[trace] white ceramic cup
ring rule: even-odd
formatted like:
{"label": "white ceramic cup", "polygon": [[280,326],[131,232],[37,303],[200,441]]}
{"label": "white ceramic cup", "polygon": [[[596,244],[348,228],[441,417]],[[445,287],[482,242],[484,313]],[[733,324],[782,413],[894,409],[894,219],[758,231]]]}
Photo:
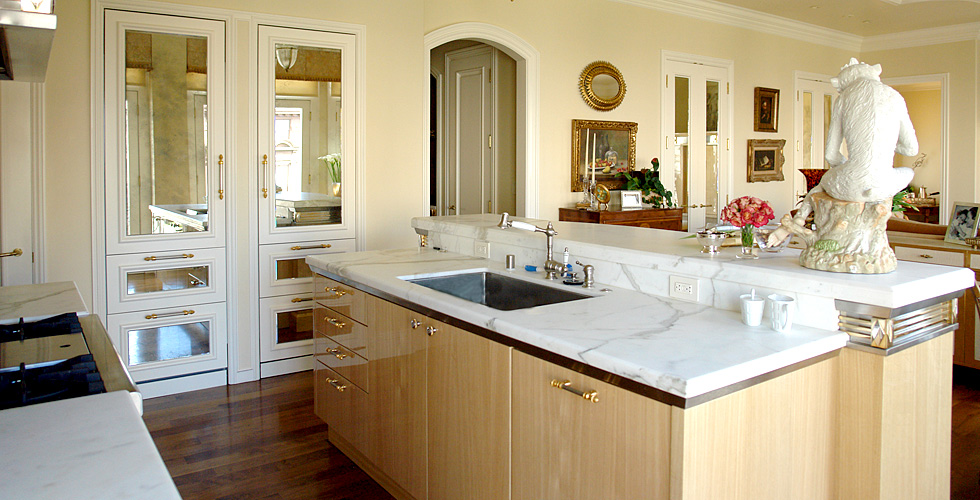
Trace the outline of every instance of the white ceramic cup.
{"label": "white ceramic cup", "polygon": [[795,302],[793,298],[789,296],[780,294],[772,294],[767,297],[770,307],[770,314],[771,328],[778,332],[786,332],[791,329],[795,310]]}
{"label": "white ceramic cup", "polygon": [[764,312],[765,300],[761,295],[744,294],[740,295],[742,322],[748,326],[760,326]]}

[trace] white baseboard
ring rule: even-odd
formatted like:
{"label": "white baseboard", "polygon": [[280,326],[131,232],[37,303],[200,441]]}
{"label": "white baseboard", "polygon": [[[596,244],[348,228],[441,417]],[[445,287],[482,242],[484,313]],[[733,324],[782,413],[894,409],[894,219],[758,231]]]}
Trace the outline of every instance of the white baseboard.
{"label": "white baseboard", "polygon": [[313,356],[309,355],[290,359],[262,362],[260,366],[260,370],[261,378],[264,378],[292,373],[311,370],[313,369]]}
{"label": "white baseboard", "polygon": [[155,381],[146,382],[137,384],[137,387],[142,394],[144,400],[152,398],[220,386],[227,385],[227,374],[225,369],[219,371],[185,376]]}

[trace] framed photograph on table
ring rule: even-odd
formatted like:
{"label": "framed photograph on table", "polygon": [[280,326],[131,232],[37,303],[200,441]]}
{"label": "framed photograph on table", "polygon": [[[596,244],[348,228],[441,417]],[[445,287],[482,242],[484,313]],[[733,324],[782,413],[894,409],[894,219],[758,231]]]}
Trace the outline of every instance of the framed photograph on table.
{"label": "framed photograph on table", "polygon": [[784,176],[782,171],[785,160],[783,150],[786,140],[748,139],[747,182],[757,182],[784,181]]}
{"label": "framed photograph on table", "polygon": [[601,121],[596,120],[572,120],[571,187],[573,192],[582,192],[593,174],[597,184],[603,185],[611,190],[622,189],[625,185],[625,180],[615,175],[617,169],[633,170],[635,163],[636,137],[638,126],[636,122]]}
{"label": "framed photograph on table", "polygon": [[952,243],[966,244],[965,239],[977,236],[978,218],[980,214],[980,204],[961,202],[955,202],[950,216],[944,241]]}
{"label": "framed photograph on table", "polygon": [[642,195],[642,191],[630,191],[624,190],[620,191],[621,203],[621,210],[631,210],[642,209],[642,203],[641,199]]}
{"label": "framed photograph on table", "polygon": [[779,90],[770,88],[756,87],[754,98],[754,131],[761,132],[777,132],[778,120]]}

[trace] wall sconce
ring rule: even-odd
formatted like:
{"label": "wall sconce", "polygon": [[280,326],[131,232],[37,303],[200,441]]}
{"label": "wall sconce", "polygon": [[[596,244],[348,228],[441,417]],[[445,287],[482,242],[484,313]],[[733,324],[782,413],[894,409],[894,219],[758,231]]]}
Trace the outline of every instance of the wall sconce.
{"label": "wall sconce", "polygon": [[297,61],[298,51],[298,47],[282,46],[278,46],[275,50],[277,63],[287,71],[293,67]]}

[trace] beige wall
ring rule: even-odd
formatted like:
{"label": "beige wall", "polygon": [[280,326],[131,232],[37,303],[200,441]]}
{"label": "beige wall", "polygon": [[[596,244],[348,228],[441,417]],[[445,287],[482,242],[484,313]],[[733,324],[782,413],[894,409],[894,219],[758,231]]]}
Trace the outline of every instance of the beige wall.
{"label": "beige wall", "polygon": [[[941,184],[941,161],[942,157],[941,138],[941,90],[899,90],[906,102],[910,117],[914,126],[919,145],[919,153],[927,155],[921,167],[916,169],[912,184],[915,188],[926,187],[929,192],[939,191]],[[913,167],[916,157],[909,157],[896,154],[895,166]]]}

